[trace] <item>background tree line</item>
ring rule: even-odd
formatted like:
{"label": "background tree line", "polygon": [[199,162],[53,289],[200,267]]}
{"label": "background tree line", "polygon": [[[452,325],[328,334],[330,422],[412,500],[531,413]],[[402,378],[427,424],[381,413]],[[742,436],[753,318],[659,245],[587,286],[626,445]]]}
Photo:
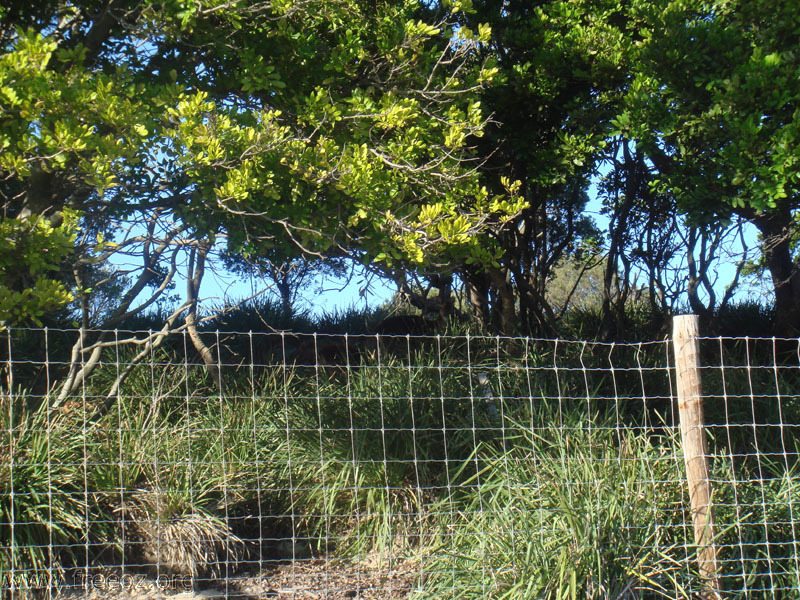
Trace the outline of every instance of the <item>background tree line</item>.
{"label": "background tree line", "polygon": [[[797,250],[800,171],[798,152],[800,26],[793,3],[777,0],[689,1],[327,0],[253,2],[209,0],[8,2],[0,11],[0,192],[4,209],[0,221],[0,318],[6,325],[76,321],[84,328],[112,329],[159,307],[164,315],[152,343],[184,327],[204,356],[198,324],[205,271],[221,267],[271,278],[288,308],[307,273],[325,269],[341,274],[356,264],[396,283],[400,297],[419,310],[443,318],[455,311],[493,333],[555,335],[591,291],[598,300],[584,335],[611,340],[629,336],[632,314],[643,314],[653,333],[675,309],[691,307],[712,329],[747,274],[764,274],[774,297],[773,328],[780,335],[800,335],[800,261]],[[109,340],[101,335],[80,340],[89,366]],[[586,213],[593,180],[607,226]],[[187,279],[181,302],[171,300],[180,273]],[[718,283],[720,266],[727,265],[728,285]],[[742,233],[748,224],[759,232],[755,241]]]}

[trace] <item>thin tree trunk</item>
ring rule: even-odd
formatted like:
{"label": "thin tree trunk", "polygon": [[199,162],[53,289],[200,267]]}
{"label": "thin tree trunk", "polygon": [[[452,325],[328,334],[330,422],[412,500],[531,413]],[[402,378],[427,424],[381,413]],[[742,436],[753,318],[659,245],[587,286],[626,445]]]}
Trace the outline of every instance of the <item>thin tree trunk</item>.
{"label": "thin tree trunk", "polygon": [[212,352],[202,339],[197,329],[197,309],[200,285],[204,274],[205,260],[211,244],[207,240],[197,244],[191,251],[189,261],[189,271],[187,281],[187,303],[190,307],[185,318],[187,332],[194,346],[204,363],[207,370],[214,380],[220,394],[224,394],[223,381],[219,365],[215,360]]}
{"label": "thin tree trunk", "polygon": [[[122,297],[119,304],[102,325],[103,330],[94,341],[90,341],[86,332],[88,325],[85,319],[81,331],[80,337],[73,347],[68,375],[60,385],[60,390],[56,398],[51,404],[51,408],[57,408],[63,404],[70,395],[74,393],[100,362],[105,341],[110,335],[109,330],[130,316],[139,313],[153,303],[166,290],[176,271],[176,251],[172,254],[170,271],[149,299],[134,309],[129,309],[141,291],[156,277],[157,272],[155,268],[162,256],[171,246],[173,240],[184,228],[175,228],[153,249],[149,240],[145,242],[143,257],[144,262],[142,271],[135,283]],[[154,234],[155,219],[148,224],[148,235],[151,240]]]}

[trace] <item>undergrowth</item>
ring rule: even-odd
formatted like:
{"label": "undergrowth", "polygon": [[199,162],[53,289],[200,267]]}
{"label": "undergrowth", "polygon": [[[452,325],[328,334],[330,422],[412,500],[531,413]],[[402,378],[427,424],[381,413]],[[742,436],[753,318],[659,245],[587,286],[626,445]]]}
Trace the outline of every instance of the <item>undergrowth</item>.
{"label": "undergrowth", "polygon": [[[107,411],[103,395],[117,374],[113,361],[98,369],[77,398],[57,410],[48,410],[48,400],[20,391],[3,399],[0,480],[0,568],[4,586],[41,587],[68,581],[69,570],[90,565],[152,565],[196,577],[235,575],[242,564],[320,556],[419,561],[419,597],[564,599],[687,598],[699,590],[683,464],[671,409],[668,373],[662,366],[663,348],[605,346],[592,355],[582,345],[547,347],[523,339],[507,345],[497,339],[401,341],[405,348],[372,346],[355,338],[347,349],[348,364],[296,365],[270,362],[287,354],[285,335],[279,345],[262,345],[263,368],[229,360],[223,396],[203,368],[165,348],[134,370]],[[731,597],[790,597],[798,587],[798,449],[775,432],[793,432],[800,419],[797,400],[789,396],[777,411],[772,392],[757,397],[748,388],[762,375],[744,372],[724,382],[709,378],[709,398],[748,400],[746,408],[709,410],[714,493],[723,584]],[[732,416],[753,426],[724,428],[719,423]],[[609,362],[635,367],[608,371]],[[779,388],[792,377],[780,372]]]}

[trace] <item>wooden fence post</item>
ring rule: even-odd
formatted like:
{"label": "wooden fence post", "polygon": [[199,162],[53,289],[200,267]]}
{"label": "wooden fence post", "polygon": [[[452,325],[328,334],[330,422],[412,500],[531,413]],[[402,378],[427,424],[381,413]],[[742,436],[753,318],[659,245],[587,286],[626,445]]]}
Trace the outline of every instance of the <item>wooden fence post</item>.
{"label": "wooden fence post", "polygon": [[677,388],[681,437],[684,457],[700,576],[704,579],[704,588],[701,597],[707,600],[717,600],[721,598],[721,591],[717,553],[714,537],[715,533],[707,459],[707,447],[704,427],[701,380],[699,368],[698,317],[693,314],[673,317],[673,340],[676,366]]}

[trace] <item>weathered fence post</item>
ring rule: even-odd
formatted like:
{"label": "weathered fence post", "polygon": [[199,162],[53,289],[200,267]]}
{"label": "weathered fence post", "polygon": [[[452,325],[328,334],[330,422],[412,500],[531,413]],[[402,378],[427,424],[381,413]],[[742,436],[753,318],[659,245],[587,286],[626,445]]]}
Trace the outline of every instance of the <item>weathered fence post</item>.
{"label": "weathered fence post", "polygon": [[709,600],[721,598],[720,592],[719,567],[714,537],[715,533],[707,458],[707,448],[704,425],[699,357],[698,326],[698,317],[693,314],[673,317],[673,340],[676,366],[677,388],[681,435],[694,531],[700,575],[704,581],[703,598]]}

